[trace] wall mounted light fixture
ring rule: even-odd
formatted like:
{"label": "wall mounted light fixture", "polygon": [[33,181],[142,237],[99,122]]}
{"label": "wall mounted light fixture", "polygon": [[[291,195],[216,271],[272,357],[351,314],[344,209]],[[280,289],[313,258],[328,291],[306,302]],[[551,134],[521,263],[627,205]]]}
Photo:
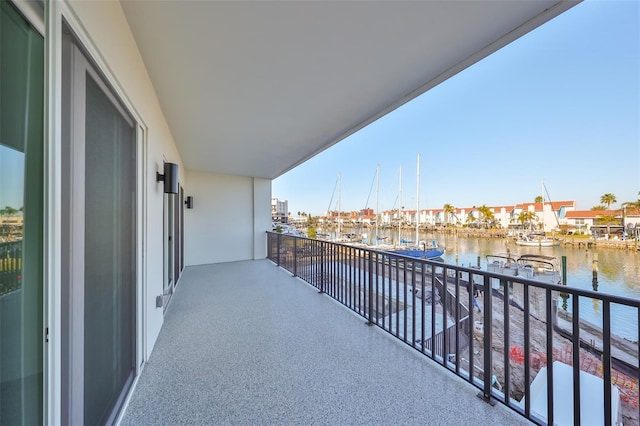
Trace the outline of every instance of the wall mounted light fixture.
{"label": "wall mounted light fixture", "polygon": [[164,163],[164,174],[156,173],[157,182],[164,182],[164,193],[171,193],[176,194],[179,192],[178,177],[178,165],[174,163]]}
{"label": "wall mounted light fixture", "polygon": [[187,196],[185,202],[185,204],[188,209],[192,209],[193,207],[193,196]]}

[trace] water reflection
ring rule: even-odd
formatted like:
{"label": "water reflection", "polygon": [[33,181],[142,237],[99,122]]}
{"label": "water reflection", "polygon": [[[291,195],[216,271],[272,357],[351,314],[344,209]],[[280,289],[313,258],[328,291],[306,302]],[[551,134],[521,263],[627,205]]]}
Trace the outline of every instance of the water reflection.
{"label": "water reflection", "polygon": [[[440,246],[447,247],[443,258],[446,263],[462,266],[476,266],[479,261],[482,268],[486,268],[486,255],[508,253],[516,257],[525,254],[540,254],[554,256],[559,260],[566,255],[566,266],[567,286],[636,299],[640,299],[640,253],[634,250],[595,248],[588,249],[568,246],[538,248],[517,246],[514,242],[500,238],[470,238],[457,236],[453,234],[419,233],[418,240],[437,241]],[[613,331],[634,341],[638,339],[638,315],[637,310],[614,304],[611,307]],[[580,298],[580,318],[602,326],[602,301]],[[397,229],[393,230],[380,230],[380,236],[384,238],[383,242],[388,243],[399,240]],[[572,311],[572,297],[562,298],[561,307],[570,312]],[[400,239],[415,240],[415,230],[406,230],[400,235]],[[368,241],[376,241],[375,231],[367,230]],[[594,260],[597,260],[597,274],[594,278],[593,271]],[[358,232],[357,229],[348,232]]]}
{"label": "water reflection", "polygon": [[22,267],[23,210],[24,153],[8,146],[0,145],[0,278],[0,296],[10,293],[21,287]]}
{"label": "water reflection", "polygon": [[[512,242],[502,239],[463,238],[449,235],[426,234],[420,238],[434,238],[447,247],[458,247],[458,257],[461,265],[467,265],[476,261],[475,257],[480,253],[483,261],[487,254],[511,251],[512,255],[517,256],[528,253],[549,255],[560,259],[566,255],[567,286],[636,299],[640,299],[640,254],[633,250],[594,248],[588,250],[569,246],[542,248],[521,247]],[[612,331],[616,334],[634,341],[638,339],[638,311],[621,305],[612,304],[611,308],[612,322]],[[580,318],[602,327],[602,301],[595,299],[580,298]],[[572,311],[572,300],[569,296],[566,301],[562,300],[561,307],[570,312]],[[444,258],[446,262],[455,263],[455,253],[447,253]],[[593,269],[594,257],[598,262],[595,277]],[[483,262],[482,267],[486,266]]]}

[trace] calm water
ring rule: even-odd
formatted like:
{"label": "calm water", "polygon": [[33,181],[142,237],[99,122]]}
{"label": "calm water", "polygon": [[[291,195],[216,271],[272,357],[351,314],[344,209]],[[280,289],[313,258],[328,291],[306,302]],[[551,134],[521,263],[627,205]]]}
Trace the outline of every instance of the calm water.
{"label": "calm water", "polygon": [[[448,235],[426,233],[419,236],[420,240],[430,241],[436,240],[440,246],[444,246],[447,250],[443,258],[447,263],[456,265],[456,247],[457,249],[457,265],[462,266],[477,265],[479,255],[481,268],[486,270],[486,255],[504,253],[508,250],[515,256],[523,254],[541,254],[557,257],[559,265],[563,255],[567,258],[567,286],[637,299],[640,299],[640,252],[631,250],[611,249],[582,249],[567,247],[536,248],[519,246],[512,242],[502,239],[465,238]],[[638,341],[638,310],[619,305],[612,305],[611,309],[612,332],[633,341]],[[602,302],[589,298],[581,298],[580,308],[581,318],[598,325],[602,326]],[[595,253],[598,253],[598,267],[597,284],[594,288],[592,268]],[[408,231],[401,237],[408,240],[415,240],[415,232]],[[375,241],[375,235],[368,235],[364,242]],[[388,233],[381,232],[381,236],[386,236],[397,239],[397,232],[392,236]],[[568,305],[569,311],[572,303],[569,298]]]}

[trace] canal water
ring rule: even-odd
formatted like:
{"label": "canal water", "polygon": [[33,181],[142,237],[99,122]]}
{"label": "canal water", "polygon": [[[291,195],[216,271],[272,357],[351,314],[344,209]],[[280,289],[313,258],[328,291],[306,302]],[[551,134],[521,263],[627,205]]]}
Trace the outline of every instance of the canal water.
{"label": "canal water", "polygon": [[[640,299],[640,251],[605,248],[581,248],[565,246],[543,248],[518,246],[513,241],[499,238],[467,238],[449,234],[429,233],[421,233],[418,239],[430,242],[435,240],[442,247],[447,248],[443,258],[446,263],[461,266],[476,266],[480,256],[480,267],[486,271],[486,255],[510,252],[515,257],[524,254],[540,254],[556,257],[560,265],[562,256],[566,256],[567,286],[636,299]],[[632,341],[638,341],[638,310],[614,303],[611,307],[611,326],[614,334]],[[580,318],[602,327],[602,302],[596,299],[580,298]],[[383,242],[397,240],[397,230],[393,236],[392,231],[380,231],[381,237],[387,237]],[[415,240],[415,231],[405,230],[400,237],[407,240]],[[597,283],[593,279],[593,264],[597,253]],[[376,240],[374,235],[367,235],[362,241],[368,243]],[[569,298],[566,309],[571,311],[572,300]]]}

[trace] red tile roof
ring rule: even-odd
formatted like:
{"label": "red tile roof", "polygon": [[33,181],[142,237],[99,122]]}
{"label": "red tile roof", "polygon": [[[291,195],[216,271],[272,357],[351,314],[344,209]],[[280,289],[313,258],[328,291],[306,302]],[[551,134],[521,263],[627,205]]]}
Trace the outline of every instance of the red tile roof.
{"label": "red tile roof", "polygon": [[586,211],[567,211],[565,217],[568,218],[595,218],[599,216],[621,216],[621,210],[590,210]]}
{"label": "red tile roof", "polygon": [[[553,210],[559,210],[563,207],[574,207],[575,201],[557,201],[555,202],[545,202],[545,205],[551,204]],[[534,211],[542,211],[542,203],[538,202],[532,202],[530,203],[522,203],[515,206],[516,209],[528,210],[530,206],[534,206]]]}

